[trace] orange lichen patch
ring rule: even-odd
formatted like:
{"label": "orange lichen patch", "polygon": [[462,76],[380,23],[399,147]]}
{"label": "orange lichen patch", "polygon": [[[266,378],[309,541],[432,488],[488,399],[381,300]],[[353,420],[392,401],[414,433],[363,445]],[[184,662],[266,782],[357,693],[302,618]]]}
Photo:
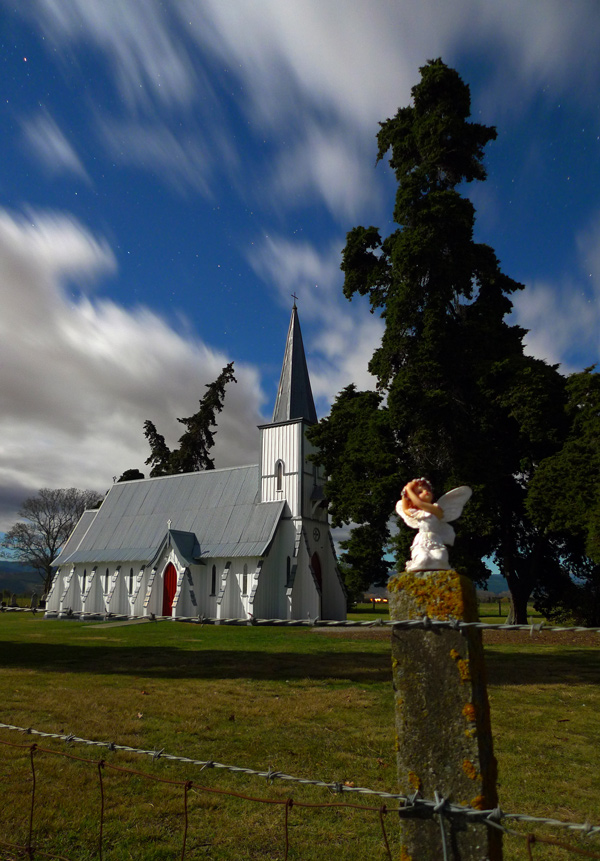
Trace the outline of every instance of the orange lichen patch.
{"label": "orange lichen patch", "polygon": [[409,771],[408,776],[408,781],[411,787],[416,791],[420,791],[422,787],[422,782],[418,775],[414,771]]}
{"label": "orange lichen patch", "polygon": [[474,780],[478,777],[477,771],[473,763],[469,760],[465,759],[463,762],[462,767],[464,772],[470,780]]}
{"label": "orange lichen patch", "polygon": [[474,704],[470,703],[466,703],[462,710],[462,713],[466,720],[470,722],[476,722],[476,710]]}
{"label": "orange lichen patch", "polygon": [[412,861],[412,856],[408,853],[404,847],[401,848],[400,857],[400,861]]}
{"label": "orange lichen patch", "polygon": [[393,592],[406,592],[414,601],[417,613],[441,620],[446,621],[452,618],[459,620],[465,619],[466,603],[470,605],[467,595],[467,590],[461,583],[461,579],[455,570],[440,570],[421,575],[406,572],[393,578],[388,584],[388,591]]}
{"label": "orange lichen patch", "polygon": [[475,809],[481,810],[485,809],[484,804],[485,800],[483,795],[479,795],[474,798],[470,801],[470,806]]}
{"label": "orange lichen patch", "polygon": [[464,733],[466,738],[471,739],[475,738],[477,734],[477,730],[474,728],[467,728]]}
{"label": "orange lichen patch", "polygon": [[470,668],[468,659],[461,659],[459,652],[455,649],[450,649],[450,655],[455,661],[460,674],[461,682],[467,682],[471,680]]}
{"label": "orange lichen patch", "polygon": [[471,681],[471,677],[469,661],[468,659],[461,659],[456,662],[460,674],[461,682],[465,683]]}

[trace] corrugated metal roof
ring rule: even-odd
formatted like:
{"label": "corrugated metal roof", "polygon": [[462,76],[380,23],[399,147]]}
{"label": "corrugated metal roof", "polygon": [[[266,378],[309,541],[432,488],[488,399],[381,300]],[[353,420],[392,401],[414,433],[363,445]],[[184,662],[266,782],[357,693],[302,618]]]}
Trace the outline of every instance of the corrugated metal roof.
{"label": "corrugated metal roof", "polygon": [[148,562],[154,558],[170,529],[194,534],[203,558],[253,556],[264,555],[271,541],[285,505],[285,501],[258,503],[258,465],[118,483],[113,485],[98,512],[85,512],[55,564],[89,563]]}
{"label": "corrugated metal roof", "polygon": [[59,559],[64,556],[75,551],[81,542],[98,513],[98,510],[85,510],[61,551],[52,564],[58,564]]}

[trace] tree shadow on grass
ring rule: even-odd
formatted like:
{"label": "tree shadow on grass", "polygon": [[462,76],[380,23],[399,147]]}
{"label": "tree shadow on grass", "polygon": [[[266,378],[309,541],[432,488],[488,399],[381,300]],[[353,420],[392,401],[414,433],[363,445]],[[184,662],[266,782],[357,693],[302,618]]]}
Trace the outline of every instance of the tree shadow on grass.
{"label": "tree shadow on grass", "polygon": [[503,652],[486,649],[485,656],[489,685],[529,685],[578,684],[595,685],[600,684],[600,649],[584,649],[572,648],[564,651],[556,650],[541,652],[529,650]]}
{"label": "tree shadow on grass", "polygon": [[349,681],[364,684],[391,682],[391,660],[388,655],[369,652],[321,652],[314,654],[301,654],[289,652],[250,651],[209,649],[201,650],[179,649],[168,646],[157,646],[110,647],[39,643],[18,644],[0,641],[0,666],[6,669],[19,669],[53,673],[95,673],[105,675],[132,675],[150,678],[197,679],[218,679],[245,678],[280,681],[305,679]]}

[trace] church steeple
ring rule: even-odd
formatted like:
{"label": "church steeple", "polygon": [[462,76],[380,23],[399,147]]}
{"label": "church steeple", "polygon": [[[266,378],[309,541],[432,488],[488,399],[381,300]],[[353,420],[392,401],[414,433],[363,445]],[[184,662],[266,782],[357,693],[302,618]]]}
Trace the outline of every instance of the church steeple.
{"label": "church steeple", "polygon": [[277,423],[300,419],[304,419],[312,423],[317,423],[317,416],[314,404],[296,305],[294,301],[288,333],[281,375],[275,405],[272,422]]}

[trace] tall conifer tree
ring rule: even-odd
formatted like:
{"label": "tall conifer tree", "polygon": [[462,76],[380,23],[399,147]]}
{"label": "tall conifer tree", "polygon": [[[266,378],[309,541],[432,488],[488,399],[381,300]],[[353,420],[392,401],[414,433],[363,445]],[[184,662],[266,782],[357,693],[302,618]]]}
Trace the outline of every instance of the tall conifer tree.
{"label": "tall conifer tree", "polygon": [[214,469],[214,460],[209,453],[213,446],[216,423],[216,414],[223,409],[226,385],[230,382],[237,382],[233,372],[233,361],[225,366],[215,381],[207,385],[207,391],[199,403],[199,409],[193,416],[177,419],[187,428],[179,440],[179,447],[171,451],[151,420],[144,422],[144,432],[150,446],[151,454],[145,463],[151,466],[150,476],[154,477]]}
{"label": "tall conifer tree", "polygon": [[[389,539],[387,523],[402,486],[413,476],[428,475],[439,493],[457,484],[469,484],[476,492],[461,521],[460,541],[451,559],[478,580],[487,575],[483,557],[494,559],[510,584],[515,618],[526,618],[526,604],[542,564],[558,564],[555,551],[528,519],[524,504],[527,482],[539,459],[552,453],[558,441],[563,384],[555,368],[523,355],[524,330],[505,321],[513,306],[509,297],[523,286],[502,273],[493,249],[474,240],[475,207],[460,191],[464,183],[485,179],[483,148],[497,137],[494,128],[470,122],[470,91],[457,72],[438,59],[421,68],[421,80],[412,90],[412,103],[382,124],[378,136],[378,161],[388,157],[398,183],[394,212],[397,229],[384,239],[376,227],[357,227],[349,232],[343,254],[344,294],[350,300],[359,293],[386,322],[382,340],[368,367],[377,380],[377,393],[359,393],[352,386],[340,393],[329,416],[308,432],[320,451],[316,458],[329,476],[326,490],[334,523],[359,523],[345,544],[347,562],[361,566],[365,586],[383,571],[382,553]],[[402,527],[396,546],[398,565],[402,568],[412,536]]]}

